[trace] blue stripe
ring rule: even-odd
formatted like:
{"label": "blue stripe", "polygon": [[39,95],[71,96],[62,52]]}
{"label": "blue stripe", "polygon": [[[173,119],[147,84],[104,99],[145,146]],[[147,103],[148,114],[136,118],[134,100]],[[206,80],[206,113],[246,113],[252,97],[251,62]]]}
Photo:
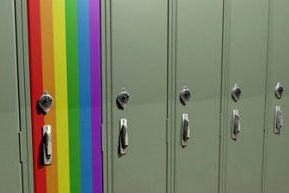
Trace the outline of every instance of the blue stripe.
{"label": "blue stripe", "polygon": [[90,43],[89,15],[89,0],[78,0],[78,25],[79,59],[79,81],[80,111],[80,131],[81,153],[81,185],[82,193],[92,193],[92,158],[91,135],[91,103],[90,69]]}

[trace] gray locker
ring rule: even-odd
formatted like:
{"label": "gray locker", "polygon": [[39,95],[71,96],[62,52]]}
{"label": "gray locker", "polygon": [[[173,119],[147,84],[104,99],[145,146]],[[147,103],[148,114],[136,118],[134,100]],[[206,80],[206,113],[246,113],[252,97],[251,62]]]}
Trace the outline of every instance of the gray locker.
{"label": "gray locker", "polygon": [[[176,82],[175,94],[176,112],[174,117],[175,123],[173,130],[175,137],[175,165],[174,169],[175,183],[174,192],[179,193],[205,193],[218,191],[219,159],[220,106],[221,98],[221,69],[222,57],[222,26],[223,4],[222,0],[181,0],[183,1],[176,1],[176,58],[175,66]],[[182,96],[190,94],[190,99],[186,102],[186,96]]]}
{"label": "gray locker", "polygon": [[2,0],[0,7],[0,43],[0,57],[1,61],[0,66],[0,74],[1,78],[0,87],[1,92],[0,111],[0,124],[1,122],[0,131],[0,193],[22,193],[22,176],[20,158],[20,147],[19,134],[20,130],[18,94],[17,62],[16,32],[14,1],[8,0]]}
{"label": "gray locker", "polygon": [[108,175],[107,192],[124,193],[146,192],[147,193],[166,192],[166,177],[167,171],[166,160],[167,156],[166,145],[167,73],[167,9],[168,5],[167,1],[159,0],[125,0],[123,1],[114,0],[106,2],[107,13],[106,18],[106,30],[104,35],[109,43],[105,46],[112,46],[106,49],[106,57],[103,65],[106,71],[107,81],[107,94],[103,97],[108,99],[108,103],[111,107],[107,114],[107,119],[112,124],[107,126],[108,151],[109,155],[107,164],[109,168],[107,175]]}
{"label": "gray locker", "polygon": [[261,192],[262,170],[263,138],[265,102],[266,78],[267,50],[268,26],[268,18],[269,0],[258,1],[244,0],[225,0],[224,47],[224,77],[223,81],[224,85],[224,104],[224,109],[223,140],[222,152],[224,152],[222,163],[223,167],[221,179],[222,179],[222,191],[230,193],[242,193],[247,192],[256,193]]}
{"label": "gray locker", "polygon": [[283,0],[270,0],[270,13],[269,36],[268,65],[267,93],[266,124],[265,157],[264,172],[265,178],[264,183],[264,192],[269,193],[284,193],[289,192],[289,156],[288,152],[289,142],[289,97],[288,93],[289,87],[289,40],[289,24],[288,20],[289,16],[289,1]]}

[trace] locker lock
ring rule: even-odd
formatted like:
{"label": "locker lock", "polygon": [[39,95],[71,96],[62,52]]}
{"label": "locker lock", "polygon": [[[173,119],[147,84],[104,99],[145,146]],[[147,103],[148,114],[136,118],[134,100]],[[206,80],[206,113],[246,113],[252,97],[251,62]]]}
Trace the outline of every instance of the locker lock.
{"label": "locker lock", "polygon": [[44,114],[47,114],[51,108],[53,104],[53,98],[46,90],[41,96],[39,99],[38,104],[38,105]]}
{"label": "locker lock", "polygon": [[232,99],[236,102],[238,101],[240,97],[242,92],[241,93],[241,88],[236,84],[235,84],[232,90],[232,94],[230,95],[232,95]]}
{"label": "locker lock", "polygon": [[123,110],[127,104],[129,100],[130,95],[129,94],[125,89],[122,89],[122,90],[118,96],[117,97],[117,101],[116,99],[117,103],[117,106],[121,109]]}
{"label": "locker lock", "polygon": [[280,82],[278,82],[275,88],[275,94],[277,98],[277,99],[281,99],[284,91],[284,89]]}
{"label": "locker lock", "polygon": [[182,104],[185,105],[186,105],[186,103],[190,100],[191,96],[191,93],[188,87],[184,87],[180,94],[180,99]]}

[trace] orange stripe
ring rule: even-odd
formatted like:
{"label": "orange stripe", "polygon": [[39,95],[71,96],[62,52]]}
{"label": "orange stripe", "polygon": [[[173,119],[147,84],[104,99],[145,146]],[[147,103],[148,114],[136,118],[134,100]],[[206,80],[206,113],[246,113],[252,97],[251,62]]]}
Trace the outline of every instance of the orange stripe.
{"label": "orange stripe", "polygon": [[[55,87],[54,82],[55,84],[54,69],[54,54],[53,49],[54,51],[53,38],[53,25],[52,4],[51,0],[40,0],[41,14],[41,26],[42,48],[42,53],[43,75],[43,89],[47,91],[55,98]],[[52,165],[46,167],[47,175],[47,193],[57,193],[58,188],[57,179],[57,159],[56,128],[56,119],[55,104],[54,104],[52,109],[48,113],[45,117],[45,124],[52,125],[52,142],[53,150]],[[55,99],[54,102],[55,103]]]}

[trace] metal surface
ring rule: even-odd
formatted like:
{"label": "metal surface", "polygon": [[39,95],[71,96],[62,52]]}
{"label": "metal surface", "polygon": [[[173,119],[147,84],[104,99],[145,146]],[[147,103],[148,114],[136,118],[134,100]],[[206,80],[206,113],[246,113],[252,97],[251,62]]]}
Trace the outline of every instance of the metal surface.
{"label": "metal surface", "polygon": [[190,133],[189,122],[188,114],[183,114],[182,116],[182,120],[181,135],[181,144],[184,148],[187,144],[187,140],[188,141],[190,137]]}
{"label": "metal surface", "polygon": [[[173,192],[178,193],[197,193],[218,192],[219,143],[220,115],[221,64],[222,42],[222,26],[223,4],[223,0],[181,0],[175,2],[175,28],[176,32],[172,31],[175,36],[175,57],[173,73],[176,77],[173,86],[176,86],[174,95],[175,109],[173,116],[175,120],[175,124],[173,125],[175,154],[173,171],[174,179],[174,187]],[[187,141],[187,145],[184,149],[181,144],[182,141],[181,134],[182,121],[181,116],[188,113],[190,121],[190,132],[191,138]],[[184,105],[179,102],[179,93],[185,85],[190,88],[191,94],[190,102]]]}
{"label": "metal surface", "polygon": [[41,111],[45,114],[49,113],[48,112],[51,108],[53,104],[53,98],[46,90],[40,97],[38,103],[38,105]]}
{"label": "metal surface", "polygon": [[[107,110],[104,130],[107,134],[105,150],[107,148],[105,155],[107,163],[107,182],[106,192],[124,192],[128,193],[143,192],[149,193],[162,192],[166,192],[166,180],[167,168],[166,164],[167,152],[166,140],[167,78],[167,13],[168,2],[160,0],[126,0],[122,1],[114,0],[103,1],[106,10],[103,10],[106,15],[104,22],[105,26],[105,32],[103,36],[105,52],[103,65],[105,80],[104,97],[107,102],[103,104],[106,112]],[[119,157],[118,147],[119,145],[119,120],[125,117],[128,121],[129,127],[129,151],[127,155]],[[124,110],[120,110],[115,103],[115,98],[109,96],[117,96],[124,85],[133,97],[130,99],[129,104]]]}
{"label": "metal surface", "polygon": [[127,154],[128,140],[128,131],[127,120],[125,119],[121,119],[120,121],[119,138],[119,155],[121,156]]}
{"label": "metal surface", "polygon": [[235,102],[238,102],[239,98],[240,100],[241,92],[241,88],[237,85],[239,84],[235,84],[232,90],[232,94],[231,92],[232,97]]}
{"label": "metal surface", "polygon": [[233,110],[232,121],[232,132],[231,136],[233,140],[237,140],[238,136],[238,135],[241,131],[241,122],[239,112],[238,110]]}
{"label": "metal surface", "polygon": [[275,134],[280,134],[281,132],[281,130],[283,126],[283,116],[282,111],[280,106],[276,106],[275,108],[274,119],[274,123],[273,128],[275,129],[273,129]]}
{"label": "metal surface", "polygon": [[[265,93],[266,87],[267,42],[268,34],[268,18],[269,0],[260,1],[242,0],[225,0],[224,27],[224,44],[223,89],[223,113],[224,117],[222,125],[223,130],[222,134],[223,138],[221,149],[222,156],[221,173],[221,185],[220,183],[221,192],[232,193],[242,193],[246,192],[257,193],[261,193],[262,173],[263,138],[264,130]],[[242,131],[238,136],[238,140],[235,141],[231,139],[232,110],[238,109],[240,113],[242,121]],[[242,86],[242,99],[236,103],[230,98],[232,87],[236,82]]]}
{"label": "metal surface", "polygon": [[117,97],[117,104],[119,108],[123,110],[126,106],[129,100],[130,95],[129,94],[125,89],[122,89],[122,91],[120,93]]}
{"label": "metal surface", "polygon": [[275,88],[275,94],[277,98],[277,99],[281,99],[284,91],[284,89],[280,82],[278,82]]}
{"label": "metal surface", "polygon": [[0,32],[1,36],[0,37],[0,75],[1,79],[0,84],[1,95],[0,106],[0,124],[1,122],[0,131],[0,193],[19,193],[23,192],[22,185],[22,168],[21,163],[22,157],[26,155],[21,153],[20,148],[22,144],[20,140],[21,136],[20,121],[19,112],[20,114],[19,103],[19,99],[17,69],[17,51],[16,42],[17,42],[15,18],[15,5],[13,1],[9,0],[4,0],[0,2],[0,26],[1,24]]}
{"label": "metal surface", "polygon": [[27,11],[27,1],[17,0],[15,2],[16,12],[17,34],[17,43],[18,77],[19,100],[20,116],[20,124],[21,132],[20,136],[21,142],[22,174],[23,177],[22,180],[23,193],[29,193],[34,192],[33,170],[32,141],[31,120],[30,101],[29,70],[29,65],[28,42]]}
{"label": "metal surface", "polygon": [[[289,96],[287,91],[289,87],[289,32],[288,17],[289,19],[289,1],[283,0],[270,0],[270,14],[269,37],[268,64],[267,98],[266,125],[265,161],[264,168],[265,177],[263,184],[265,193],[282,193],[289,192],[289,185],[288,181],[289,177],[289,156],[288,152],[289,142]],[[275,120],[274,113],[276,106],[280,106],[282,110],[284,124],[280,134],[276,135],[272,129]],[[278,82],[282,83],[284,90],[282,98],[278,99],[274,92],[275,87]]]}
{"label": "metal surface", "polygon": [[190,100],[191,96],[191,93],[189,89],[190,88],[184,87],[180,94],[180,99],[183,105],[187,105],[185,104]]}
{"label": "metal surface", "polygon": [[42,154],[43,158],[43,165],[51,165],[52,161],[53,150],[52,149],[52,131],[51,125],[44,125],[43,128],[43,133],[42,144],[43,150]]}
{"label": "metal surface", "polygon": [[[100,31],[100,17],[99,0],[60,0],[50,1],[28,0],[29,47],[30,59],[29,63],[30,69],[30,85],[31,89],[26,91],[31,93],[31,105],[32,117],[34,172],[34,189],[36,193],[47,192],[59,192],[63,193],[74,192],[102,192],[102,158],[101,135],[101,104]],[[53,161],[51,165],[44,167],[40,159],[42,158],[42,142],[43,134],[41,129],[43,125],[52,125],[52,143]],[[55,99],[55,103],[52,107],[48,114],[44,116],[38,112],[37,106],[39,98],[44,90],[49,91],[50,95]]]}

